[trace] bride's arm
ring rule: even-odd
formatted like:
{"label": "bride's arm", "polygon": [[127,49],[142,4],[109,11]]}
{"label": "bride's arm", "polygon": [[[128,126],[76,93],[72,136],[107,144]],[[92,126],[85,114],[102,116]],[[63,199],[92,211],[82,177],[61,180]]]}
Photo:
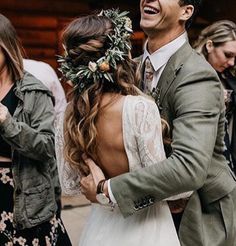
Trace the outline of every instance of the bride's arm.
{"label": "bride's arm", "polygon": [[159,111],[156,105],[153,101],[145,99],[146,100],[141,100],[135,104],[134,109],[135,115],[133,124],[136,140],[138,147],[139,155],[142,166],[149,166],[158,163],[166,158],[164,150],[162,135],[161,117],[160,116]]}
{"label": "bride's arm", "polygon": [[[137,140],[139,151],[141,162],[143,166],[149,166],[154,164],[156,165],[163,160],[166,159],[163,143],[162,134],[161,118],[157,107],[155,103],[151,101],[143,102],[140,103],[135,106],[135,121],[134,123],[136,131]],[[189,191],[164,199],[168,201],[173,201],[181,199],[187,199],[192,195],[193,191]]]}

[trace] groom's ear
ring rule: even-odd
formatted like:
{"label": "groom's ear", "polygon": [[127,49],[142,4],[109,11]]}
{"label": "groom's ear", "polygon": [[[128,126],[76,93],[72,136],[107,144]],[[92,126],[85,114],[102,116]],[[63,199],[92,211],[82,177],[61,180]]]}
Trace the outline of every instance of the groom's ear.
{"label": "groom's ear", "polygon": [[192,5],[183,5],[181,8],[180,20],[182,21],[186,21],[185,22],[192,17],[192,16],[194,12],[194,6]]}

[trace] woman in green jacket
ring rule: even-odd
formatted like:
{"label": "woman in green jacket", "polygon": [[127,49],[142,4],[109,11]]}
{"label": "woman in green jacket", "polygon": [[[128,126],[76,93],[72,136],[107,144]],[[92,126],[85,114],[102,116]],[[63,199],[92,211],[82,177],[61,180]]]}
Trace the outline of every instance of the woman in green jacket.
{"label": "woman in green jacket", "polygon": [[1,198],[0,209],[0,245],[61,245],[66,246],[71,244],[60,218],[57,213],[58,209],[57,204],[60,200],[60,190],[54,152],[54,134],[53,123],[54,119],[53,100],[51,93],[43,84],[30,74],[23,71],[21,46],[18,40],[15,29],[7,18],[0,14],[0,194]]}

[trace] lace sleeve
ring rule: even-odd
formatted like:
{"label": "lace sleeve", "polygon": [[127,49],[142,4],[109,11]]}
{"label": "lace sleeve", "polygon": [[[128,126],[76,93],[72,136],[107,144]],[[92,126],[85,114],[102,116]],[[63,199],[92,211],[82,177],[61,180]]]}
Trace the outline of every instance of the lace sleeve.
{"label": "lace sleeve", "polygon": [[162,138],[162,131],[160,114],[156,105],[153,101],[149,100],[144,100],[138,102],[135,106],[135,120],[134,125],[140,156],[142,166],[147,166],[152,164],[156,164],[161,161],[165,159],[165,155]]}
{"label": "lace sleeve", "polygon": [[80,185],[79,181],[80,181],[80,174],[70,167],[68,163],[64,160],[63,151],[64,144],[63,133],[63,120],[64,116],[62,113],[57,119],[57,121],[55,125],[55,148],[57,161],[59,176],[60,181],[62,190],[65,194],[70,195],[77,195],[81,193]]}
{"label": "lace sleeve", "polygon": [[[141,161],[142,166],[147,166],[153,164],[157,164],[166,158],[164,150],[162,135],[161,118],[157,107],[155,103],[151,101],[145,103],[140,101],[140,102],[136,104],[135,109],[135,127],[137,136],[137,140]],[[190,197],[193,192],[191,191],[172,196],[164,200],[176,200]]]}

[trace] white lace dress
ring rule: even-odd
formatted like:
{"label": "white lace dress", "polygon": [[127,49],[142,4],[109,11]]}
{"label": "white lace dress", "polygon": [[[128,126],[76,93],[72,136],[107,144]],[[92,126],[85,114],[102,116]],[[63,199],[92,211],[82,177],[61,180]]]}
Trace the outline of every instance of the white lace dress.
{"label": "white lace dress", "polygon": [[[169,246],[178,246],[180,245],[168,205],[165,200],[140,211],[129,217],[124,219],[117,205],[112,211],[110,208],[102,206],[98,204],[92,204],[91,212],[81,236],[79,246]],[[156,164],[165,158],[164,148],[163,150],[160,116],[156,104],[152,101],[141,96],[126,96],[124,101],[122,118],[123,124],[123,135],[125,148],[128,158],[130,172],[142,167]],[[66,164],[61,169],[62,173],[61,180],[65,192],[72,194],[79,194],[79,178]]]}

